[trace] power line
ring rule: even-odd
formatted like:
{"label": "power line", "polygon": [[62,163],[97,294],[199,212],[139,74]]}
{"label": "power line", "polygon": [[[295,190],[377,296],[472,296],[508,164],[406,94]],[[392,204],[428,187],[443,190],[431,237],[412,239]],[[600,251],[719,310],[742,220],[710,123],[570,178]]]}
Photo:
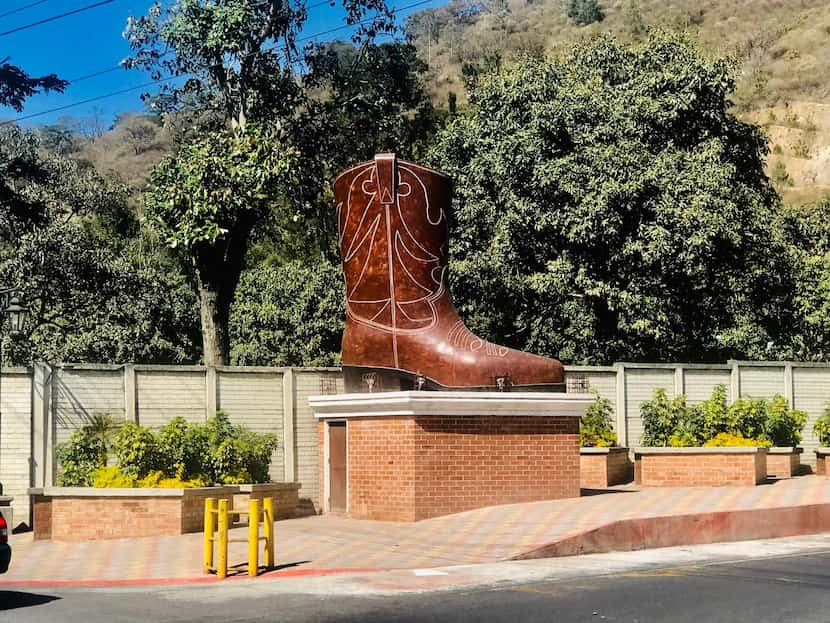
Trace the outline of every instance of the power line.
{"label": "power line", "polygon": [[181,76],[170,76],[146,83],[90,98],[37,113],[22,116],[15,119],[0,122],[0,127],[18,122],[24,120],[60,111],[90,103],[152,86],[165,80],[174,79]]}
{"label": "power line", "polygon": [[[70,85],[110,73],[123,69],[123,66],[120,62],[119,64],[105,69],[103,69],[68,80]],[[307,6],[306,10],[315,8],[326,5],[332,6],[332,7],[336,5],[336,0],[321,0],[323,1]],[[45,2],[49,0],[40,0],[40,2]],[[318,36],[323,33],[318,33],[314,36]],[[258,51],[253,54],[259,53]]]}
{"label": "power line", "polygon": [[[187,72],[180,74],[163,77],[140,85],[119,90],[58,107],[0,122],[0,127],[33,118],[72,108],[152,86],[165,81],[175,79],[194,74],[196,72]],[[371,22],[374,18],[364,20],[319,32],[297,39],[297,42],[308,40],[326,34],[362,25]],[[431,2],[434,0],[421,0],[402,7],[396,7],[395,11],[405,11]],[[98,75],[112,71],[121,67],[114,67],[90,74],[86,77]],[[267,50],[259,50],[240,58],[245,58],[273,50],[272,47]],[[207,66],[206,70],[214,66]]]}
{"label": "power line", "polygon": [[101,0],[99,2],[64,13],[47,18],[0,33],[0,37],[4,36],[24,30],[46,23],[58,20],[71,15],[87,11],[100,6],[112,3],[115,0]]}
{"label": "power line", "polygon": [[8,11],[4,13],[0,13],[0,18],[8,16],[25,10],[44,3],[50,0],[38,0],[26,5],[21,6],[15,9]]}

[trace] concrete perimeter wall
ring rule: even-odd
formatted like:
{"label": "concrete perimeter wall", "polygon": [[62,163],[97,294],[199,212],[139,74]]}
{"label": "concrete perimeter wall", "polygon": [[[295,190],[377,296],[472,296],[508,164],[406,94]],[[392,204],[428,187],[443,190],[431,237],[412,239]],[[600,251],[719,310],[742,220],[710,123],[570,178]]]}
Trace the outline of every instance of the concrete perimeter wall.
{"label": "concrete perimeter wall", "polygon": [[[300,482],[299,496],[303,504],[319,509],[317,426],[307,401],[310,395],[344,393],[342,374],[339,368],[206,367],[198,366],[68,364],[53,366],[38,364],[31,368],[7,368],[0,374],[0,478],[5,494],[14,496],[15,523],[30,523],[29,486],[51,486],[57,469],[54,456],[55,445],[67,440],[73,431],[89,422],[95,415],[107,413],[116,419],[157,428],[179,414],[192,421],[202,421],[221,408],[233,422],[260,432],[276,432],[281,442],[273,457],[270,471],[273,481]],[[804,410],[810,415],[803,432],[804,463],[814,463],[817,441],[812,432],[813,423],[830,400],[830,364],[731,361],[724,364],[620,364],[604,367],[566,366],[566,378],[570,391],[593,390],[613,402],[617,432],[622,445],[638,445],[642,429],[639,407],[660,386],[671,396],[684,393],[693,404],[707,399],[717,384],[727,385],[730,402],[739,396],[768,397],[782,393],[795,408]]]}

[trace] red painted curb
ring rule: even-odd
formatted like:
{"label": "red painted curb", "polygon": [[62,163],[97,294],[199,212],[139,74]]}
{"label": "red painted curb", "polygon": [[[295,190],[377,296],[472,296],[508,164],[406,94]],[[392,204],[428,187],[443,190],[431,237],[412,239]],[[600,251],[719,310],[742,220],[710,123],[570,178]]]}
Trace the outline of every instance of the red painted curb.
{"label": "red painted curb", "polygon": [[512,560],[533,559],[619,551],[629,551],[686,545],[694,545],[807,535],[830,531],[830,503],[734,510],[634,518],[612,521],[596,528],[569,535],[514,556]]}
{"label": "red painted curb", "polygon": [[26,587],[30,588],[43,587],[121,587],[155,585],[175,585],[220,583],[226,580],[235,580],[267,578],[273,579],[297,577],[306,577],[321,576],[350,573],[368,573],[394,570],[392,569],[368,568],[326,568],[322,569],[295,569],[273,570],[264,572],[254,578],[241,574],[230,575],[224,580],[212,575],[178,578],[151,578],[112,580],[47,581],[41,580],[0,581],[0,588],[15,587]]}

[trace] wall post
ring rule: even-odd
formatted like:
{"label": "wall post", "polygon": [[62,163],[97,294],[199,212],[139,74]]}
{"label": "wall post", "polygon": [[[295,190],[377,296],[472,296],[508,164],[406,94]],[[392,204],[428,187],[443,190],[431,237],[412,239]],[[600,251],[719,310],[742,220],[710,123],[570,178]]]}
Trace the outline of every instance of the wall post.
{"label": "wall post", "polygon": [[628,446],[628,428],[626,398],[626,389],[625,368],[623,364],[616,363],[615,366],[617,370],[616,375],[616,430],[618,438],[618,443],[622,446]]}
{"label": "wall post", "polygon": [[49,372],[43,387],[45,406],[45,420],[44,424],[45,436],[45,447],[44,478],[43,487],[55,486],[55,446],[56,424],[56,401],[53,399],[56,394],[55,388],[57,381],[58,369],[49,365]]}
{"label": "wall post", "polygon": [[729,405],[740,399],[741,395],[740,382],[740,369],[739,364],[736,360],[731,360],[727,363],[731,366],[730,381],[730,396]]}
{"label": "wall post", "polygon": [[205,369],[206,375],[205,380],[206,396],[205,407],[206,411],[205,416],[206,421],[215,415],[218,409],[218,396],[217,371],[215,367],[210,366]]}
{"label": "wall post", "polygon": [[283,434],[284,482],[295,482],[296,478],[295,433],[294,427],[296,403],[295,402],[295,374],[293,368],[287,368],[283,374]]}
{"label": "wall post", "polygon": [[788,402],[790,408],[794,409],[795,407],[793,373],[793,362],[786,362],[784,369],[784,395]]}
{"label": "wall post", "polygon": [[47,447],[47,437],[49,406],[49,384],[50,370],[46,364],[38,362],[33,365],[32,391],[31,432],[32,430],[31,444],[30,482],[33,487],[43,487],[45,483],[48,448]]}
{"label": "wall post", "polygon": [[681,365],[674,368],[674,392],[675,396],[685,395],[685,382],[684,369]]}
{"label": "wall post", "polygon": [[125,422],[138,424],[137,400],[136,383],[136,373],[134,364],[128,363],[123,367],[124,389]]}

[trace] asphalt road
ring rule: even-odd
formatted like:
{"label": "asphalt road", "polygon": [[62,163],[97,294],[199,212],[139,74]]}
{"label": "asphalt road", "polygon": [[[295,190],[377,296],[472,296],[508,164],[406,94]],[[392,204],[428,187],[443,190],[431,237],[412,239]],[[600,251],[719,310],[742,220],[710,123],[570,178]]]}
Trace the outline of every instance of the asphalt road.
{"label": "asphalt road", "polygon": [[163,622],[197,621],[248,622],[408,622],[537,622],[554,623],[623,621],[633,623],[660,622],[747,622],[828,623],[830,619],[830,550],[735,562],[698,561],[693,565],[663,567],[633,564],[630,569],[607,575],[587,572],[577,577],[510,583],[510,563],[504,563],[505,579],[495,585],[473,589],[410,593],[360,593],[328,595],[316,588],[314,593],[286,593],[277,589],[280,580],[241,582],[219,585],[174,586],[110,589],[0,590],[0,621],[50,623],[81,621],[115,623],[122,621]]}

